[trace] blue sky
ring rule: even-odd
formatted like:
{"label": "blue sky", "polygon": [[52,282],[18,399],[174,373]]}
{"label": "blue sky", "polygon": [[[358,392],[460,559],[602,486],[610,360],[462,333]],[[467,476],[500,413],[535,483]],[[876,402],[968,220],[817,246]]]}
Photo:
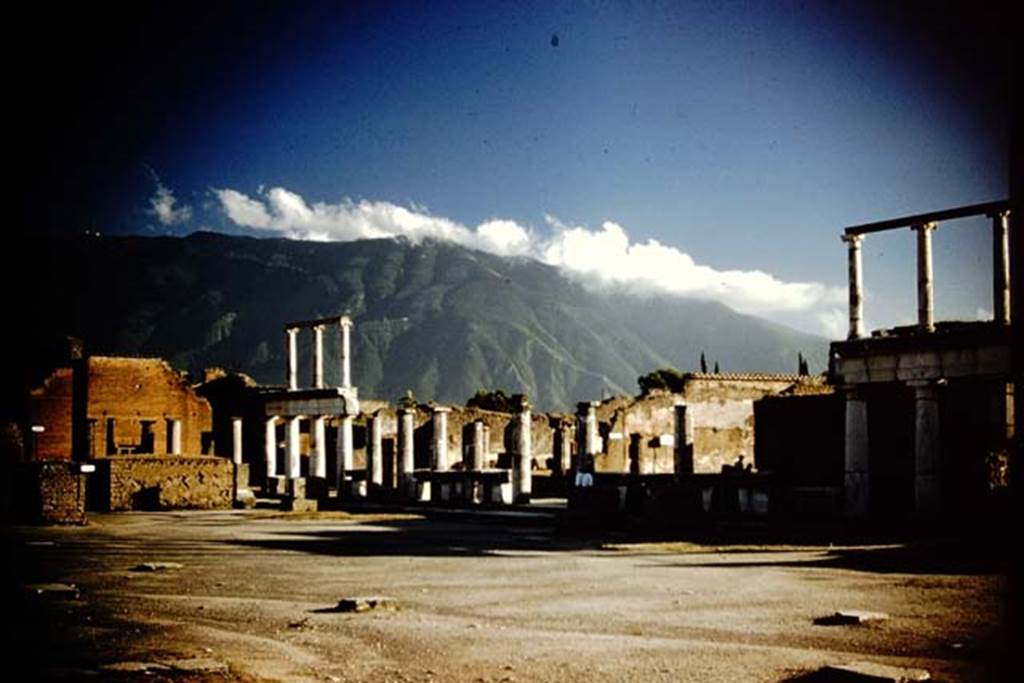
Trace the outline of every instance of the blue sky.
{"label": "blue sky", "polygon": [[[539,3],[455,2],[245,6],[157,6],[100,31],[115,42],[75,84],[77,105],[88,110],[50,155],[69,145],[85,148],[69,166],[88,170],[87,191],[79,177],[65,184],[78,190],[74,227],[117,232],[186,234],[196,229],[347,240],[373,234],[445,235],[478,248],[542,258],[595,285],[663,290],[720,299],[737,308],[820,333],[845,330],[845,248],[838,238],[843,225],[1003,198],[1007,192],[1005,63],[991,41],[998,10],[973,10],[959,3],[882,4],[805,2]],[[991,308],[987,226],[964,223],[941,229],[935,237],[939,314],[971,319]],[[914,319],[913,234],[903,231],[865,244],[869,325],[887,325]]]}

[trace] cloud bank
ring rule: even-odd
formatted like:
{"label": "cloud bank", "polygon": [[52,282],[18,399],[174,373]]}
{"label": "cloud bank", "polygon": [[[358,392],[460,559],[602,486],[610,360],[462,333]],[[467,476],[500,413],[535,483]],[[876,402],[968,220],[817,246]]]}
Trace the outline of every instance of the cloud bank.
{"label": "cloud bank", "polygon": [[421,207],[403,207],[391,203],[347,200],[334,204],[319,202],[309,204],[297,193],[278,187],[262,191],[254,198],[233,189],[213,190],[227,218],[237,225],[298,239],[322,241],[349,241],[374,238],[405,238],[417,244],[425,239],[443,240],[500,255],[531,257],[558,268],[568,276],[590,286],[614,287],[637,293],[671,294],[719,301],[740,312],[771,317],[834,337],[845,315],[840,307],[847,297],[844,289],[811,282],[787,282],[763,271],[719,270],[698,263],[688,253],[654,240],[631,242],[623,226],[607,221],[597,230],[566,224],[552,216],[546,216],[548,235],[541,235],[510,220],[490,219],[473,228],[433,214]]}

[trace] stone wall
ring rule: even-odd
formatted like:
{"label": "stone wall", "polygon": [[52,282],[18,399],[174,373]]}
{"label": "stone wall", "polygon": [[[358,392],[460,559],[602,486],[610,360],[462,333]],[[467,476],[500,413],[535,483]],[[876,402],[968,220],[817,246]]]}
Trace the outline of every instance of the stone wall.
{"label": "stone wall", "polygon": [[674,404],[687,403],[693,426],[694,450],[694,473],[719,473],[724,465],[733,465],[741,454],[746,464],[754,463],[754,400],[790,391],[797,387],[824,387],[823,378],[788,375],[717,375],[692,373],[687,375],[681,393],[657,390],[634,398],[619,396],[605,400],[596,409],[602,452],[594,460],[595,471],[611,473],[666,474],[674,472]]}
{"label": "stone wall", "polygon": [[82,524],[86,523],[85,506],[88,474],[82,473],[77,463],[51,461],[24,463],[13,466],[4,476],[12,476],[13,485],[9,493],[13,498],[10,508],[16,519],[33,523],[56,524]]}
{"label": "stone wall", "polygon": [[94,461],[97,467],[90,495],[90,504],[104,511],[188,509],[227,509],[232,507],[234,469],[231,460],[209,456],[113,456]]}
{"label": "stone wall", "polygon": [[[197,455],[209,451],[211,443],[204,443],[204,436],[212,430],[211,411],[208,401],[197,396],[184,377],[161,359],[134,358],[92,357],[87,360],[88,386],[87,420],[93,422],[90,457],[101,457],[106,454],[140,452],[143,421],[151,423],[153,434],[153,454],[169,453],[167,419],[180,419],[182,423],[182,454]],[[108,419],[113,419],[114,444],[108,442]]]}
{"label": "stone wall", "polygon": [[209,403],[197,395],[183,376],[160,359],[139,358],[92,357],[74,362],[74,367],[57,368],[42,384],[30,392],[29,423],[37,428],[27,446],[29,459],[40,460],[58,459],[66,460],[104,457],[108,455],[145,453],[164,454],[169,452],[168,419],[182,420],[182,453],[198,455],[212,449],[211,412]]}
{"label": "stone wall", "polygon": [[[70,460],[72,452],[72,407],[73,380],[71,367],[56,369],[41,385],[30,392],[30,429],[25,432],[28,441],[25,445],[28,451],[27,458],[35,460]],[[43,431],[31,431],[32,426],[43,429]]]}

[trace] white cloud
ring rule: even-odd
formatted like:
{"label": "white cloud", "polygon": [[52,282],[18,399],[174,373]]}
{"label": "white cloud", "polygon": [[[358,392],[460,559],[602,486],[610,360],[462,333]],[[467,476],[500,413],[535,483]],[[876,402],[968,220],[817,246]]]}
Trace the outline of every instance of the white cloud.
{"label": "white cloud", "polygon": [[386,202],[344,200],[336,204],[319,202],[309,205],[300,195],[280,187],[267,190],[261,188],[256,199],[232,189],[213,190],[228,218],[238,225],[277,233],[291,238],[324,241],[348,241],[371,238],[404,237],[415,243],[428,239],[445,240],[500,255],[529,256],[556,267],[586,285],[621,288],[638,293],[669,294],[717,300],[741,312],[764,316],[775,314],[806,329],[812,327],[837,339],[846,318],[836,306],[845,301],[846,289],[810,282],[786,282],[764,271],[719,270],[697,263],[691,255],[653,240],[632,243],[624,227],[607,221],[597,230],[565,224],[552,216],[545,216],[551,235],[543,238],[511,220],[493,219],[471,228],[416,206],[407,208]]}
{"label": "white cloud", "polygon": [[156,191],[150,199],[150,206],[149,213],[157,218],[162,225],[171,226],[187,223],[192,217],[192,208],[188,205],[182,205],[176,208],[177,201],[171,189],[162,184],[154,175],[156,186]]}

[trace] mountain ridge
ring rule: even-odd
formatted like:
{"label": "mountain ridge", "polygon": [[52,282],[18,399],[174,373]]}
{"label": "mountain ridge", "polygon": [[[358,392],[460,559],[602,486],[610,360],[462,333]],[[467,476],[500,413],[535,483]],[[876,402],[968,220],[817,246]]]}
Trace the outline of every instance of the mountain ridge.
{"label": "mountain ridge", "polygon": [[[660,367],[694,368],[702,351],[725,372],[795,372],[798,351],[816,368],[824,367],[828,341],[757,317],[738,313],[716,302],[667,296],[592,291],[548,265],[524,257],[506,258],[445,242],[385,239],[325,243],[196,232],[186,237],[82,236],[29,243],[21,257],[40,262],[40,278],[25,316],[31,328],[27,341],[63,335],[81,336],[92,353],[165,356],[174,366],[196,372],[213,365],[248,373],[262,383],[280,384],[284,377],[284,323],[347,313],[354,319],[352,376],[362,395],[394,400],[411,389],[419,399],[462,403],[481,388],[527,393],[540,409],[562,409],[607,393],[635,393],[637,377]],[[300,334],[300,378],[306,382],[310,339]],[[338,353],[335,335],[325,335],[328,357]],[[327,381],[336,381],[338,371],[328,363]]]}

